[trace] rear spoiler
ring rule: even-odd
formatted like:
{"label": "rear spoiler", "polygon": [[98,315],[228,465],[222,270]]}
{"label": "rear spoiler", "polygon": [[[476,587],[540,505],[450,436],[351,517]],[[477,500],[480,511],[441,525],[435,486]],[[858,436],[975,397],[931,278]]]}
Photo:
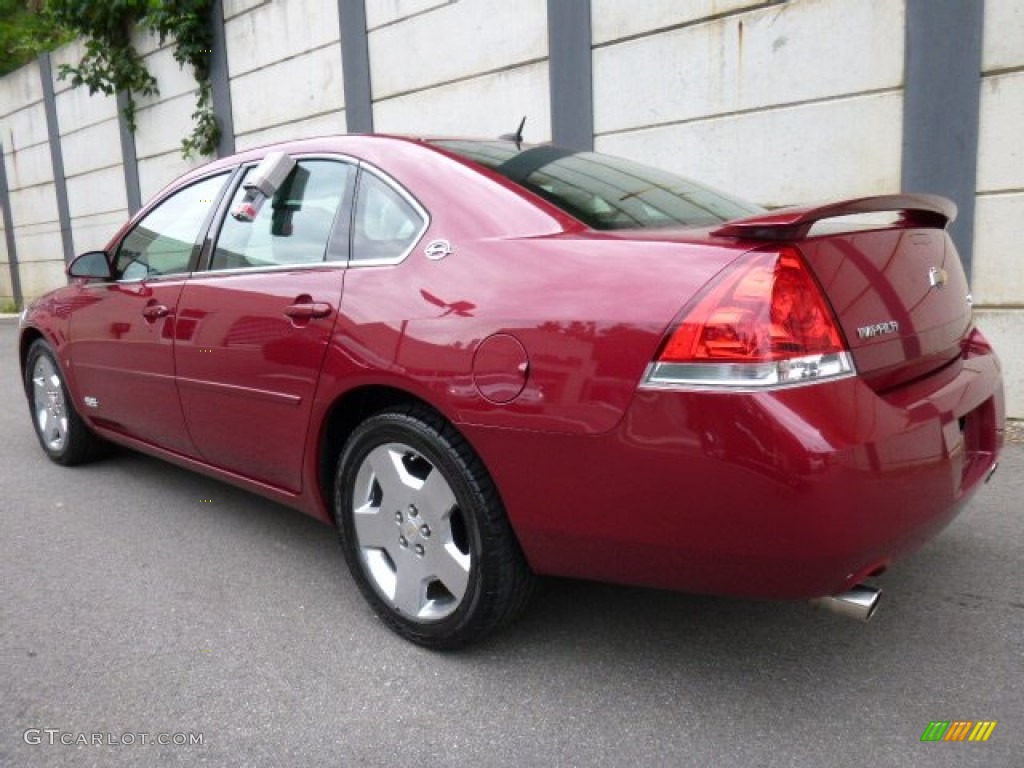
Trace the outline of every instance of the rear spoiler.
{"label": "rear spoiler", "polygon": [[907,228],[914,227],[943,228],[956,217],[957,207],[953,202],[941,196],[924,194],[894,194],[851,199],[822,205],[801,206],[781,209],[754,216],[731,221],[711,232],[712,236],[768,240],[787,240],[804,238],[815,222],[825,219],[858,214],[891,211],[903,212],[900,220],[895,226]]}

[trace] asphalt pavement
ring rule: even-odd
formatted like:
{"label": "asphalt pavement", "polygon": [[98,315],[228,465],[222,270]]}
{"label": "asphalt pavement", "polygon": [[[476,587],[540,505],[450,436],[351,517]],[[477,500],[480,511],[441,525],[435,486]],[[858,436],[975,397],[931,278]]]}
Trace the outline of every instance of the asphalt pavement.
{"label": "asphalt pavement", "polygon": [[[873,766],[1019,766],[1024,764],[1024,514],[1024,443],[1009,444],[998,473],[954,523],[921,551],[874,581],[886,591],[876,617],[865,625],[795,603],[751,602],[561,580],[547,580],[527,614],[515,626],[482,645],[455,653],[426,652],[395,637],[372,616],[348,575],[332,530],[285,507],[127,450],[94,465],[66,470],[47,461],[33,436],[17,373],[14,324],[0,326],[0,766],[208,765],[213,766],[709,766]],[[921,742],[931,721],[998,721],[987,743]]]}

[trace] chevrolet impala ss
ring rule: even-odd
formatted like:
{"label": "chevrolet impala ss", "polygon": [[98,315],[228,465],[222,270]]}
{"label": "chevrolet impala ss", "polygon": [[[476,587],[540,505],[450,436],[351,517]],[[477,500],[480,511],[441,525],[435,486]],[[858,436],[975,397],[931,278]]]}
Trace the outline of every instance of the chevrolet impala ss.
{"label": "chevrolet impala ss", "polygon": [[968,283],[946,226],[956,214],[952,202],[931,195],[887,195],[766,211],[669,173],[605,155],[517,142],[344,135],[253,149],[194,170],[159,193],[102,250],[81,254],[69,267],[70,284],[32,302],[20,322],[20,359],[32,421],[45,454],[60,465],[82,463],[118,443],[274,498],[337,527],[344,555],[361,593],[390,627],[415,643],[443,649],[479,639],[520,614],[539,574],[767,599],[813,600],[864,619],[875,609],[879,591],[864,584],[946,526],[995,468],[1003,437],[1003,395],[999,360],[973,321]]}

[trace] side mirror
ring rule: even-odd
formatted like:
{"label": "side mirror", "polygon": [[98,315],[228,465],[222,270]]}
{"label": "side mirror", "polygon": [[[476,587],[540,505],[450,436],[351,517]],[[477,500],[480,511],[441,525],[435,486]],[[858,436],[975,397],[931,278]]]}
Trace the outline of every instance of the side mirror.
{"label": "side mirror", "polygon": [[73,278],[97,278],[111,281],[113,274],[106,253],[102,251],[90,251],[79,255],[68,265],[67,274]]}

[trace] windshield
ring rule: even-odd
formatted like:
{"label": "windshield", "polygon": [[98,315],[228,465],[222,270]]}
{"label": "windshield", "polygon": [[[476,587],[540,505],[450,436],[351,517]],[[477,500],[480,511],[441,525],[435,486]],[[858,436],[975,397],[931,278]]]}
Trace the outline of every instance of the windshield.
{"label": "windshield", "polygon": [[676,175],[624,159],[591,152],[579,152],[546,145],[518,149],[514,143],[503,141],[439,140],[431,143],[497,172],[555,205],[591,228],[599,230],[710,226],[761,212],[761,208],[724,195]]}

